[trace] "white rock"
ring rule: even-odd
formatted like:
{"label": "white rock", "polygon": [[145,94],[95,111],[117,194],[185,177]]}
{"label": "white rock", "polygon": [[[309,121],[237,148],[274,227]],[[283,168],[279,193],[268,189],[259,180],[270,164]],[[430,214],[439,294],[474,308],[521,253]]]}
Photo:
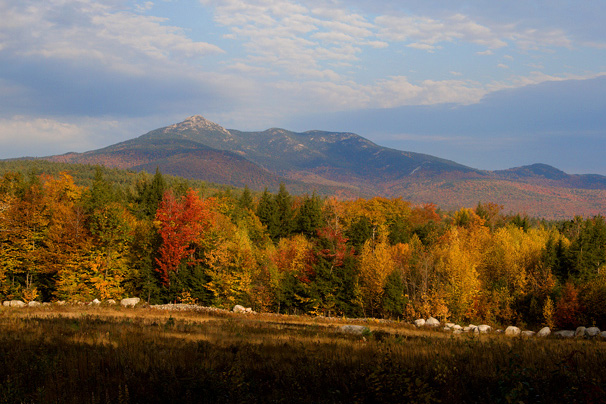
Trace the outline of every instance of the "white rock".
{"label": "white rock", "polygon": [[536,336],[539,337],[546,337],[550,335],[551,333],[551,331],[549,327],[543,327],[542,329],[537,332]]}
{"label": "white rock", "polygon": [[444,326],[443,329],[444,332],[448,332],[452,331],[452,328],[447,326]]}
{"label": "white rock", "polygon": [[455,326],[455,324],[450,322],[446,323],[445,322],[445,327],[447,327],[453,329]]}
{"label": "white rock", "polygon": [[606,331],[602,331],[599,335],[600,338],[605,339],[606,339]]}
{"label": "white rock", "polygon": [[7,301],[3,302],[3,305],[9,307],[26,307],[26,305],[23,301],[19,300],[10,300],[12,301]]}
{"label": "white rock", "polygon": [[585,330],[585,334],[589,337],[595,337],[600,334],[600,329],[596,327],[590,327]]}
{"label": "white rock", "polygon": [[100,300],[99,300],[95,298],[94,300],[90,302],[90,305],[99,305],[101,303]]}
{"label": "white rock", "polygon": [[358,335],[362,335],[371,331],[368,327],[357,325],[345,325],[340,327],[340,331],[344,333],[346,333]]}
{"label": "white rock", "polygon": [[492,331],[492,327],[488,325],[479,325],[477,328],[480,334],[481,333],[488,333]]}
{"label": "white rock", "polygon": [[522,337],[526,337],[529,338],[535,335],[535,332],[533,331],[525,330],[527,331],[523,331],[520,333]]}
{"label": "white rock", "polygon": [[31,301],[29,302],[28,303],[28,307],[37,307],[41,306],[41,303],[36,301]]}
{"label": "white rock", "polygon": [[423,319],[418,319],[414,321],[414,325],[418,328],[424,326],[425,324],[425,320]]}
{"label": "white rock", "polygon": [[455,329],[453,330],[453,334],[462,334],[463,332],[462,328],[458,328],[460,329]]}
{"label": "white rock", "polygon": [[468,332],[472,330],[474,327],[475,329],[475,325],[473,328],[469,326],[466,326],[462,328],[463,333],[464,332]]}
{"label": "white rock", "polygon": [[425,325],[427,327],[438,327],[440,324],[439,320],[433,317],[431,317],[426,320]]}
{"label": "white rock", "polygon": [[452,325],[452,329],[455,330],[462,330],[463,327],[457,324],[456,323],[453,327]]}
{"label": "white rock", "polygon": [[114,299],[110,299],[105,302],[109,305],[115,305],[117,304],[115,300]]}
{"label": "white rock", "polygon": [[54,302],[56,303],[56,304],[61,306],[66,304],[66,301],[62,300]]}
{"label": "white rock", "polygon": [[573,338],[575,335],[575,331],[569,330],[562,330],[554,332],[554,336],[555,336],[559,338]]}
{"label": "white rock", "polygon": [[585,335],[586,329],[587,328],[583,326],[579,326],[575,331],[574,336],[577,337],[584,337]]}
{"label": "white rock", "polygon": [[233,309],[233,312],[236,313],[246,313],[246,308],[243,306],[239,305],[235,305]]}
{"label": "white rock", "polygon": [[479,328],[478,326],[475,326],[471,328],[470,332],[473,332],[474,334],[478,334],[480,333]]}
{"label": "white rock", "polygon": [[508,326],[505,330],[505,335],[514,337],[520,335],[521,331],[518,327],[512,326]]}
{"label": "white rock", "polygon": [[121,300],[120,304],[124,307],[134,307],[140,302],[140,298],[136,297],[132,298],[126,298]]}

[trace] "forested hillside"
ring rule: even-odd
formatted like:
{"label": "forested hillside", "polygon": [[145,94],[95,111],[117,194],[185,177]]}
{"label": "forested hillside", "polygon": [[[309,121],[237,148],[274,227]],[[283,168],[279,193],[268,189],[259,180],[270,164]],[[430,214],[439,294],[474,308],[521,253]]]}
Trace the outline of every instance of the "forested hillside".
{"label": "forested hillside", "polygon": [[2,299],[87,301],[136,296],[153,303],[176,301],[230,308],[239,303],[261,312],[301,313],[336,316],[366,316],[410,319],[432,315],[442,319],[568,327],[583,323],[606,327],[606,221],[600,216],[553,222],[504,213],[497,201],[486,201],[471,209],[446,212],[433,205],[414,205],[401,199],[376,198],[341,201],[312,194],[292,196],[283,184],[278,193],[251,193],[248,189],[234,190],[162,176],[90,168],[90,180],[78,183],[68,172],[41,173],[5,170],[0,181],[0,295]]}

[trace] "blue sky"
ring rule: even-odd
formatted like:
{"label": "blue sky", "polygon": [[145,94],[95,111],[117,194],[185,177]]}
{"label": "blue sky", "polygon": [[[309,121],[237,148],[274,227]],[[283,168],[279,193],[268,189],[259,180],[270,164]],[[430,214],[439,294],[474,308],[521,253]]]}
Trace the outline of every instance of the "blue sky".
{"label": "blue sky", "polygon": [[480,169],[499,169],[539,162],[550,164],[571,173],[606,173],[606,69],[606,2],[550,0],[470,1],[322,0],[158,0],[154,1],[90,0],[0,0],[0,158],[47,155],[92,149],[123,141],[198,113],[228,128],[256,131],[276,126],[299,131],[317,129],[355,132],[385,146],[435,155]]}

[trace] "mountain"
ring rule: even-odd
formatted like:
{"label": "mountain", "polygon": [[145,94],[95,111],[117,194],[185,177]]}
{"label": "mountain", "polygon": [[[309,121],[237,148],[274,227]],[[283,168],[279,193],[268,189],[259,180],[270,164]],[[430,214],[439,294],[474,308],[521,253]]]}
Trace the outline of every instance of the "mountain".
{"label": "mountain", "polygon": [[153,172],[157,166],[165,173],[175,175],[261,190],[265,187],[274,190],[284,181],[292,192],[309,192],[314,189],[323,194],[336,194],[346,198],[375,196],[402,197],[415,203],[434,203],[446,209],[457,209],[462,206],[473,206],[480,201],[503,204],[505,209],[551,218],[571,217],[576,214],[588,215],[606,212],[606,177],[595,175],[570,175],[543,163],[493,172],[474,169],[452,161],[424,154],[401,151],[380,146],[354,133],[318,131],[294,132],[277,128],[256,132],[246,132],[224,128],[200,116],[192,116],[182,122],[152,131],[133,139],[104,148],[83,153],[72,153],[44,158],[53,161],[93,164]]}

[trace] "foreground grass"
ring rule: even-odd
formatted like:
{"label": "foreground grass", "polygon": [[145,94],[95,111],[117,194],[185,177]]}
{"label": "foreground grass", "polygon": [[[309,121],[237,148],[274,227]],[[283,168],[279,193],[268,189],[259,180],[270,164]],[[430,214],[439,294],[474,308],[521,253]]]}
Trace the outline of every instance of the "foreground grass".
{"label": "foreground grass", "polygon": [[415,331],[404,326],[372,327],[373,333],[364,337],[336,333],[335,323],[307,318],[214,314],[170,313],[148,310],[54,308],[44,309],[0,309],[0,403],[258,403],[407,402],[411,403],[460,402],[606,402],[606,343],[598,341],[525,340],[494,336],[453,338],[439,332]]}

